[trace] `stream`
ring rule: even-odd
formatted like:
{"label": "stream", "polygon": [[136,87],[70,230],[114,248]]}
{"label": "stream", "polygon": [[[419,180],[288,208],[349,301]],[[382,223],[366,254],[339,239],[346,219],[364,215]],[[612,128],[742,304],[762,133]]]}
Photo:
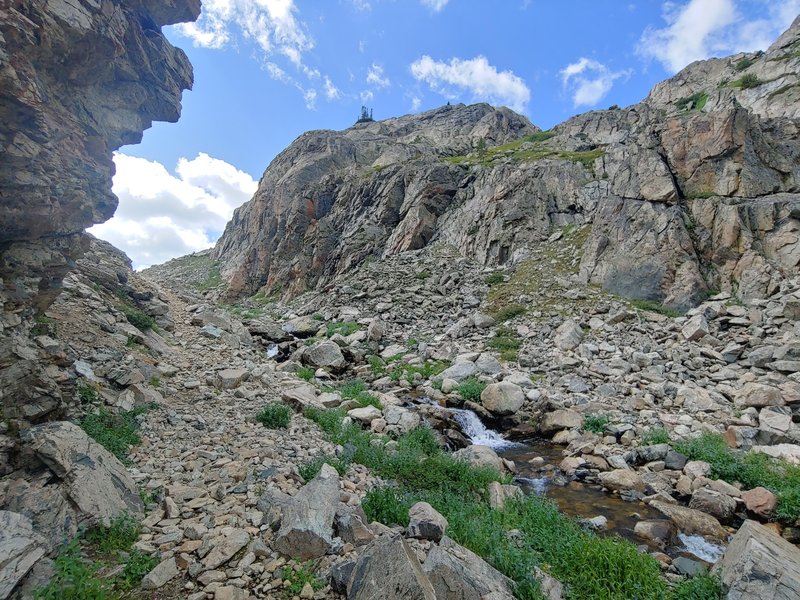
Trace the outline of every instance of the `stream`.
{"label": "stream", "polygon": [[[544,440],[533,439],[517,442],[506,440],[500,433],[486,427],[475,412],[464,409],[447,408],[463,434],[472,444],[489,446],[503,458],[514,462],[517,470],[514,482],[522,488],[525,493],[545,497],[553,501],[562,513],[580,520],[601,516],[607,519],[606,526],[596,533],[600,535],[617,535],[638,545],[648,547],[652,552],[661,550],[655,544],[651,544],[633,534],[637,521],[665,518],[660,512],[641,502],[630,502],[603,491],[600,486],[569,479],[554,466],[542,472],[541,465],[558,465],[563,458],[561,447]],[[720,559],[724,547],[709,542],[700,536],[678,533],[678,544],[663,551],[672,557],[684,556],[711,564]],[[437,403],[418,397],[418,402],[438,407]]]}

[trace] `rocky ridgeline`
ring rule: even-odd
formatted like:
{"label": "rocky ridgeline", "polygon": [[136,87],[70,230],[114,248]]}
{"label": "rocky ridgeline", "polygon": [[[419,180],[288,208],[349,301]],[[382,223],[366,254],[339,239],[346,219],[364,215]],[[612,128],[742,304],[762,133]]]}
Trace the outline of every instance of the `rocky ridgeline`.
{"label": "rocky ridgeline", "polygon": [[325,286],[369,257],[385,257],[440,241],[488,267],[519,262],[561,225],[590,225],[580,269],[581,279],[627,297],[653,300],[683,311],[694,306],[715,289],[743,298],[765,299],[776,292],[782,278],[798,269],[798,224],[800,172],[797,111],[800,21],[796,21],[766,52],[695,63],[656,87],[641,104],[581,114],[544,133],[513,112],[484,105],[449,105],[429,112],[378,122],[360,123],[342,132],[320,131],[303,134],[269,165],[252,200],[238,209],[214,251],[231,298],[261,291],[289,296]]}

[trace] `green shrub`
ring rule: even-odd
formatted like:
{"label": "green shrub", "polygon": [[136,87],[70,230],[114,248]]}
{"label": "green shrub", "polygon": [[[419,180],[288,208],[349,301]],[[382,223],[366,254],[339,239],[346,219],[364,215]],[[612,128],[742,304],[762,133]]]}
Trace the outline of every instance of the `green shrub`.
{"label": "green shrub", "polygon": [[692,110],[702,110],[706,104],[708,99],[707,92],[701,91],[687,97],[679,99],[675,103],[676,107],[681,110],[687,110],[691,104]]}
{"label": "green shrub", "polygon": [[383,361],[380,357],[375,355],[372,355],[367,358],[367,361],[370,367],[372,374],[376,376],[382,376],[385,372],[385,365]]}
{"label": "green shrub", "polygon": [[130,447],[141,443],[141,439],[138,434],[139,425],[135,417],[149,410],[150,406],[137,408],[132,411],[114,414],[102,407],[97,414],[87,414],[79,422],[80,427],[92,438],[99,443],[124,463],[128,462],[127,455]]}
{"label": "green shrub", "polygon": [[420,280],[424,280],[428,279],[431,275],[427,270],[424,270],[419,272],[415,274],[416,279]]}
{"label": "green shrub", "polygon": [[487,386],[487,384],[473,377],[465,379],[459,384],[457,390],[460,396],[465,400],[475,402],[479,402],[482,393]]}
{"label": "green shrub", "polygon": [[361,505],[370,521],[376,521],[391,526],[398,525],[406,527],[409,521],[409,510],[414,501],[400,492],[396,487],[375,487],[368,491]]}
{"label": "green shrub", "polygon": [[109,527],[98,527],[88,530],[85,535],[85,539],[94,546],[95,550],[101,554],[110,554],[120,551],[128,551],[138,538],[141,528],[140,523],[131,515],[124,513],[113,519]]}
{"label": "green shrub", "polygon": [[753,64],[754,64],[755,60],[747,57],[745,57],[735,63],[734,66],[735,70],[742,71],[748,68]]}
{"label": "green shrub", "polygon": [[484,281],[487,285],[492,286],[503,283],[505,280],[503,273],[498,271],[499,272],[494,272],[485,277]]}
{"label": "green shrub", "polygon": [[527,309],[523,305],[516,303],[511,303],[502,307],[493,313],[493,317],[499,322],[503,322],[525,313]]}
{"label": "green shrub", "polygon": [[122,573],[116,583],[116,587],[124,591],[130,590],[136,587],[140,584],[143,577],[159,564],[159,560],[157,556],[151,556],[146,554],[139,550],[135,549],[130,552]]}
{"label": "green shrub", "polygon": [[724,600],[724,594],[720,580],[715,576],[705,573],[682,581],[670,591],[668,598],[671,600]]}
{"label": "green shrub", "polygon": [[304,481],[308,482],[316,477],[319,473],[323,465],[327,464],[334,468],[342,476],[346,474],[349,465],[348,462],[332,456],[326,455],[322,455],[311,460],[303,464],[298,468],[298,472]]}
{"label": "green shrub", "polygon": [[289,424],[291,416],[291,409],[283,403],[273,402],[264,406],[256,416],[256,420],[267,428],[272,429],[287,428]]}
{"label": "green shrub", "polygon": [[299,378],[308,382],[314,379],[315,375],[315,369],[308,367],[299,367],[295,373]]}
{"label": "green shrub", "polygon": [[730,83],[730,87],[737,87],[743,90],[757,87],[761,85],[766,82],[759,79],[756,75],[751,73],[747,73],[741,77],[741,78]]}
{"label": "green shrub", "polygon": [[608,417],[604,415],[585,415],[583,423],[583,428],[588,431],[598,434],[602,434],[605,430],[605,428],[609,421]]}
{"label": "green shrub", "polygon": [[360,326],[355,321],[347,321],[345,322],[332,322],[327,324],[326,329],[326,333],[329,338],[338,333],[339,334],[346,337],[360,330]]}
{"label": "green shrub", "polygon": [[501,326],[497,328],[496,335],[488,340],[486,343],[487,346],[499,352],[501,359],[508,361],[512,361],[517,359],[518,351],[522,345],[521,341],[514,330],[508,327]]}
{"label": "green shrub", "polygon": [[77,386],[77,392],[81,404],[92,404],[98,400],[99,396],[98,385],[90,383],[82,379]]}
{"label": "green shrub", "polygon": [[691,440],[675,443],[675,449],[692,460],[702,460],[711,464],[711,476],[716,479],[722,479],[730,483],[739,482],[749,489],[760,486],[768,489],[777,495],[776,517],[785,521],[792,521],[800,517],[800,467],[771,457],[763,453],[734,451],[729,448],[720,434],[705,433]]}
{"label": "green shrub", "polygon": [[669,434],[665,428],[661,427],[657,427],[648,430],[642,435],[641,440],[642,445],[669,444],[671,441]]}
{"label": "green shrub", "polygon": [[54,562],[54,575],[46,586],[37,589],[34,593],[35,600],[115,600],[118,596],[113,591],[111,582],[102,580],[98,576],[99,566],[85,560],[81,555],[79,540],[76,538],[64,546],[60,551]]}
{"label": "green shrub", "polygon": [[313,564],[309,562],[301,565],[296,565],[293,567],[284,567],[283,572],[283,579],[289,582],[288,586],[284,588],[283,592],[284,596],[290,598],[298,596],[304,588],[306,584],[310,584],[314,591],[318,591],[324,587],[324,581],[315,574]]}
{"label": "green shrub", "polygon": [[680,316],[680,312],[671,308],[667,307],[656,301],[643,299],[630,299],[630,304],[637,309],[656,313],[673,318]]}
{"label": "green shrub", "polygon": [[446,369],[451,363],[444,361],[430,361],[430,360],[420,365],[412,365],[408,363],[401,363],[395,366],[389,377],[394,381],[399,381],[403,379],[413,383],[416,379],[415,375],[419,374],[422,380],[426,380],[437,375]]}
{"label": "green shrub", "polygon": [[135,307],[128,304],[123,304],[120,308],[129,323],[144,332],[148,330],[153,329],[156,323],[154,318]]}

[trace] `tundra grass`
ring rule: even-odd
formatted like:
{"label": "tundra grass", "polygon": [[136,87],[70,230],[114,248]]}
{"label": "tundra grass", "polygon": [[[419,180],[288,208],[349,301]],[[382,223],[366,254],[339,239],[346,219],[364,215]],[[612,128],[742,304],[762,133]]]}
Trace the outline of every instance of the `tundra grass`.
{"label": "tundra grass", "polygon": [[538,497],[530,497],[507,503],[503,510],[490,509],[487,499],[487,486],[493,481],[507,482],[508,478],[494,469],[474,467],[453,457],[439,448],[433,432],[426,428],[418,428],[400,437],[393,446],[352,424],[343,424],[344,411],[309,409],[305,414],[325,431],[332,441],[346,449],[338,459],[365,465],[377,475],[393,483],[389,486],[370,490],[362,504],[369,517],[390,525],[408,523],[408,510],[416,501],[427,501],[449,520],[448,533],[454,540],[475,552],[513,580],[517,597],[526,600],[543,598],[531,567],[537,566],[566,584],[568,599],[641,600],[662,600],[669,597],[666,582],[661,578],[659,563],[650,556],[639,552],[633,544],[615,537],[601,538],[583,529],[576,522],[561,514],[552,502]]}

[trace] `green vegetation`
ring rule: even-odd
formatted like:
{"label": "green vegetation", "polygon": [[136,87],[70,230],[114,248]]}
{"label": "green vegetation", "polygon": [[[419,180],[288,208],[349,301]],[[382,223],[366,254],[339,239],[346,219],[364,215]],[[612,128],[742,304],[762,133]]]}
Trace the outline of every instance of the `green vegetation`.
{"label": "green vegetation", "polygon": [[155,327],[155,319],[138,308],[132,305],[124,303],[120,305],[120,309],[130,324],[144,332]]}
{"label": "green vegetation", "polygon": [[602,149],[575,152],[550,148],[544,143],[557,134],[548,131],[535,133],[511,142],[483,150],[479,149],[472,153],[467,155],[448,157],[447,161],[456,165],[478,165],[489,166],[499,159],[508,159],[519,162],[526,161],[533,161],[548,158],[579,162],[584,165],[587,169],[592,170],[594,161],[606,152]]}
{"label": "green vegetation", "polygon": [[214,289],[222,284],[222,278],[219,269],[216,265],[212,265],[209,269],[204,278],[193,283],[194,287],[200,291],[206,291]]}
{"label": "green vegetation", "polygon": [[288,566],[283,568],[283,580],[289,582],[289,585],[285,587],[283,591],[284,597],[290,598],[298,596],[304,588],[306,584],[310,584],[314,591],[318,591],[324,587],[324,581],[316,575],[312,564],[309,562],[298,565]]}
{"label": "green vegetation", "polygon": [[34,318],[34,325],[31,330],[31,336],[52,335],[56,332],[56,321],[42,314],[37,314]]}
{"label": "green vegetation", "polygon": [[310,382],[315,376],[316,371],[311,367],[299,367],[295,373],[300,379]]}
{"label": "green vegetation", "polygon": [[87,414],[80,420],[79,425],[86,433],[124,463],[128,463],[127,455],[130,447],[142,443],[138,434],[139,426],[136,417],[150,410],[151,406],[137,407],[131,411],[115,414],[102,407],[97,414]]}
{"label": "green vegetation", "polygon": [[507,321],[526,312],[527,311],[526,307],[521,304],[512,302],[501,307],[491,313],[492,316],[499,322]]}
{"label": "green vegetation", "polygon": [[99,397],[99,392],[98,385],[89,382],[85,380],[80,380],[77,385],[77,393],[81,404],[91,404],[97,401]]}
{"label": "green vegetation", "polygon": [[496,335],[488,340],[486,343],[487,346],[500,352],[501,359],[507,361],[513,361],[517,360],[518,351],[522,345],[521,341],[514,330],[505,326],[499,326],[496,331]]}
{"label": "green vegetation", "polygon": [[703,109],[707,102],[708,98],[708,94],[704,91],[700,91],[690,96],[679,99],[675,102],[675,106],[680,110],[695,110],[699,111]]}
{"label": "green vegetation", "polygon": [[665,306],[657,301],[641,299],[634,299],[629,302],[635,308],[645,311],[654,312],[669,317],[674,318],[680,316],[681,312]]}
{"label": "green vegetation", "polygon": [[673,600],[724,600],[724,595],[721,583],[718,577],[705,573],[682,581],[676,587],[672,589],[668,599]]}
{"label": "green vegetation", "polygon": [[753,58],[745,57],[734,63],[734,69],[737,71],[742,71],[748,68],[756,62]]}
{"label": "green vegetation", "polygon": [[342,476],[346,474],[349,462],[330,455],[322,455],[305,463],[298,468],[299,475],[307,482],[313,479],[320,472],[323,465],[327,464],[335,469]]}
{"label": "green vegetation", "polygon": [[602,415],[585,415],[583,423],[583,428],[588,431],[598,434],[603,434],[604,431],[609,422],[608,416]]}
{"label": "green vegetation", "polygon": [[719,195],[712,191],[699,191],[697,192],[690,192],[686,194],[686,199],[706,199]]}
{"label": "green vegetation", "polygon": [[284,404],[276,402],[271,402],[264,406],[256,416],[256,420],[269,429],[284,429],[288,427],[291,416],[291,409]]}
{"label": "green vegetation", "polygon": [[745,453],[728,448],[721,434],[705,433],[699,437],[675,444],[675,449],[692,460],[702,460],[712,464],[711,477],[721,479],[730,483],[739,482],[748,489],[761,486],[776,494],[777,500],[776,516],[781,520],[790,521],[800,518],[800,466],[796,466],[761,453],[751,452]]}
{"label": "green vegetation", "polygon": [[466,401],[479,402],[483,391],[488,385],[474,377],[469,377],[461,382],[458,387],[457,390],[460,396]]}
{"label": "green vegetation", "polygon": [[352,379],[340,386],[338,390],[344,400],[355,400],[361,407],[373,406],[379,409],[383,408],[379,399],[372,394],[366,391],[366,385],[361,379]]}
{"label": "green vegetation", "polygon": [[329,338],[338,333],[339,334],[345,337],[350,335],[360,330],[360,326],[355,321],[348,321],[344,322],[331,322],[326,325],[326,334]]}
{"label": "green vegetation", "polygon": [[502,272],[497,271],[492,273],[485,277],[484,281],[487,285],[492,286],[502,283],[506,280]]}
{"label": "green vegetation", "polygon": [[[128,596],[123,593],[138,586],[142,578],[159,563],[157,556],[149,556],[138,550],[131,550],[141,531],[141,525],[130,515],[121,515],[112,521],[110,527],[100,527],[89,530],[82,537],[78,536],[63,546],[54,562],[55,575],[47,585],[36,590],[33,596],[38,600],[116,600]],[[118,576],[111,578],[99,572],[106,572],[123,560],[126,564]],[[95,560],[90,560],[85,555],[91,555]]]}
{"label": "green vegetation", "polygon": [[435,361],[429,360],[420,365],[414,365],[407,363],[400,363],[396,365],[392,371],[390,376],[393,381],[399,381],[403,378],[410,383],[414,382],[417,374],[423,380],[429,379],[445,370],[450,364],[445,361]]}
{"label": "green vegetation", "polygon": [[669,444],[671,441],[669,434],[665,428],[661,427],[657,427],[648,430],[642,435],[641,440],[642,445]]}
{"label": "green vegetation", "polygon": [[370,490],[362,504],[369,517],[388,524],[407,525],[409,507],[421,499],[430,503],[449,520],[448,535],[481,556],[516,582],[515,594],[524,600],[541,598],[531,567],[535,564],[567,584],[570,598],[619,600],[633,598],[659,600],[665,597],[667,584],[661,579],[659,565],[651,556],[638,552],[635,546],[618,538],[599,538],[560,513],[550,501],[537,497],[507,503],[503,510],[493,510],[488,506],[486,488],[489,482],[507,479],[492,469],[480,469],[456,460],[439,448],[432,432],[422,427],[398,438],[396,451],[390,451],[383,440],[372,436],[355,425],[342,426],[343,411],[308,409],[305,415],[317,423],[329,435],[332,442],[350,449],[341,460],[363,464],[379,476],[393,481],[394,485]]}
{"label": "green vegetation", "polygon": [[370,355],[372,356],[367,357],[367,361],[370,367],[372,374],[377,377],[382,376],[385,372],[385,364],[380,357],[375,355]]}
{"label": "green vegetation", "polygon": [[424,280],[428,279],[431,275],[427,270],[423,270],[423,271],[418,272],[415,277],[419,280]]}
{"label": "green vegetation", "polygon": [[791,83],[793,84],[788,84],[781,87],[771,92],[768,96],[768,100],[771,100],[776,97],[788,91],[793,88],[798,87],[798,83]]}
{"label": "green vegetation", "polygon": [[729,87],[738,88],[743,90],[758,87],[766,82],[760,80],[755,74],[749,73],[744,75],[740,78],[727,84]]}

